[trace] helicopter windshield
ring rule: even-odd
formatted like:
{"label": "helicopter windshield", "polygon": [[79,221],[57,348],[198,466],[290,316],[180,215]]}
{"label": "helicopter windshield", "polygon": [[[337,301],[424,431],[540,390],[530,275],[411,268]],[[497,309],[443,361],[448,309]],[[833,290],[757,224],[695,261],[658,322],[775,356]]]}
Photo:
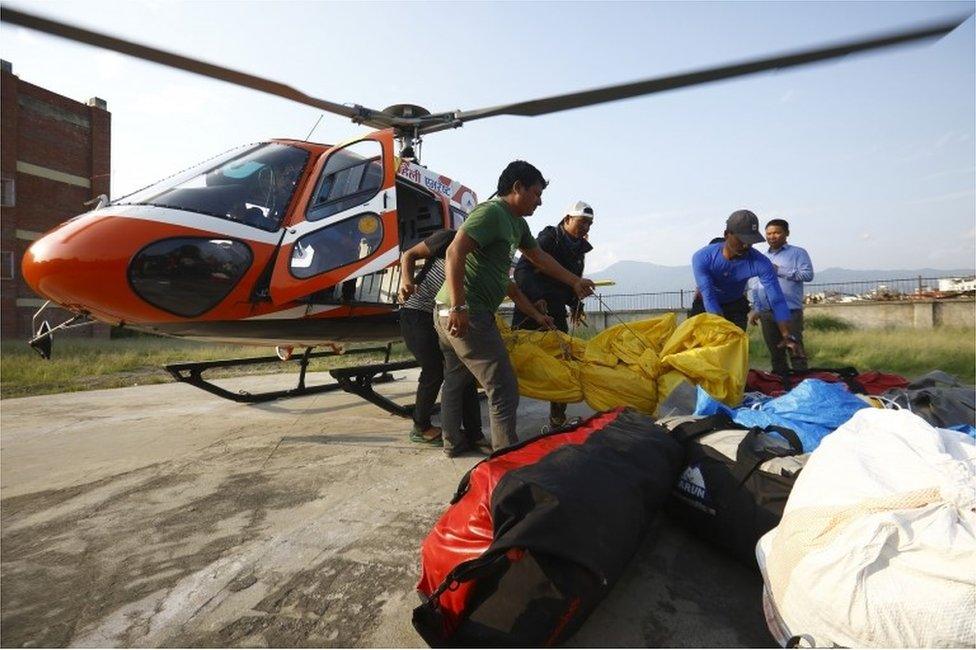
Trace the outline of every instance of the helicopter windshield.
{"label": "helicopter windshield", "polygon": [[150,205],[191,211],[234,221],[270,231],[278,229],[309,155],[304,149],[277,143],[267,143],[237,148],[113,202],[113,205]]}

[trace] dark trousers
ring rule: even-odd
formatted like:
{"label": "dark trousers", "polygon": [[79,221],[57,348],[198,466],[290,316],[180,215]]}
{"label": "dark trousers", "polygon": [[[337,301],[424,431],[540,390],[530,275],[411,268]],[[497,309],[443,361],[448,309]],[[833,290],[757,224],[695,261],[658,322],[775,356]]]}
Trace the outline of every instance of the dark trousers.
{"label": "dark trousers", "polygon": [[[434,328],[431,313],[414,309],[404,308],[399,311],[401,333],[407,347],[421,365],[413,417],[414,424],[421,432],[432,427],[431,418],[444,378],[444,359],[437,334]],[[462,398],[462,425],[469,436],[477,438],[481,431],[480,405],[477,394],[477,387],[472,383],[464,392]]]}
{"label": "dark trousers", "polygon": [[[748,324],[748,314],[750,310],[750,306],[748,300],[743,296],[735,300],[729,302],[720,304],[722,311],[722,316],[745,331]],[[700,295],[695,296],[691,310],[687,313],[689,318],[702,313],[706,312],[703,301]]]}
{"label": "dark trousers", "polygon": [[[565,333],[569,331],[566,305],[560,304],[547,304],[549,315],[553,317],[557,329]],[[512,329],[539,330],[540,325],[533,319],[523,313],[516,307],[513,312],[512,323]],[[567,408],[567,403],[550,402],[550,420],[554,423],[565,420]]]}
{"label": "dark trousers", "polygon": [[[516,307],[513,312],[512,321],[512,329],[537,330],[541,327],[535,320],[524,314]],[[563,332],[568,332],[568,319],[565,305],[548,305],[549,316],[552,316],[557,328]]]}
{"label": "dark trousers", "polygon": [[[775,319],[770,311],[760,312],[760,318],[762,333],[771,356],[772,371],[777,374],[784,375],[789,373],[792,365],[792,371],[805,371],[808,366],[806,358],[796,358],[784,347],[779,347],[782,337]],[[803,345],[803,309],[790,310],[790,331],[800,344]]]}

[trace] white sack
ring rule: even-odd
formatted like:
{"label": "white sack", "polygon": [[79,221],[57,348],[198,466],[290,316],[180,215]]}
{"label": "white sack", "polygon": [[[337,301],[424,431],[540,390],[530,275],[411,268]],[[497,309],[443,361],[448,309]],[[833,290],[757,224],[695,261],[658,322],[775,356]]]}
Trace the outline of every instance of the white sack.
{"label": "white sack", "polygon": [[976,647],[976,444],[962,433],[934,428],[908,411],[863,410],[824,440],[800,474],[787,503],[781,524],[761,539],[756,552],[765,582],[766,615],[772,632],[782,645],[791,636],[803,637],[808,643],[854,647]]}

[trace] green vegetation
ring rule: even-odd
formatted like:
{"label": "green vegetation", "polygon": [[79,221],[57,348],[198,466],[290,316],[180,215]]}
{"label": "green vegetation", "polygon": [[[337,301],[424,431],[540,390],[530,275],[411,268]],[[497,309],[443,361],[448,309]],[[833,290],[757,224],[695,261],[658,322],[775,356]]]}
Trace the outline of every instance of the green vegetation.
{"label": "green vegetation", "polygon": [[853,325],[848,322],[826,314],[818,314],[804,318],[804,326],[806,331],[830,332],[833,331],[849,331],[855,329]]}
{"label": "green vegetation", "polygon": [[[6,341],[0,344],[0,397],[4,398],[170,382],[172,378],[161,366],[172,363],[274,355],[273,348],[205,343],[148,336],[139,336],[105,340],[61,338],[55,341],[52,360],[44,361],[22,341]],[[293,362],[263,364],[249,367],[207,371],[206,378],[288,372],[295,373],[299,366]],[[314,359],[309,366],[311,372],[350,365],[382,362],[383,354]],[[405,346],[400,343],[394,345],[392,360],[409,358]],[[368,347],[365,343],[350,347]]]}
{"label": "green vegetation", "polygon": [[[203,343],[145,336],[109,340],[73,339],[60,338],[55,343],[53,360],[43,361],[21,341],[7,341],[0,346],[0,397],[4,398],[168,382],[172,379],[161,367],[170,363],[272,355],[273,351],[267,348]],[[933,369],[941,369],[970,384],[976,383],[976,332],[971,328],[869,330],[852,328],[846,324],[837,325],[831,317],[812,317],[807,322],[806,343],[811,365],[825,367],[853,366],[861,370],[881,370],[915,378]],[[297,363],[273,363],[241,369],[214,370],[207,373],[208,378],[297,371]],[[341,366],[380,362],[383,355],[375,354],[321,359],[312,362],[309,370],[320,371]],[[752,367],[769,369],[768,351],[757,328],[750,328],[750,361]],[[394,345],[393,359],[410,358],[403,344]],[[583,329],[576,333],[588,339],[592,333]]]}
{"label": "green vegetation", "polygon": [[[931,330],[897,329],[861,329],[835,330],[808,327],[804,335],[810,366],[825,367],[852,366],[862,371],[875,370],[890,372],[912,378],[918,377],[934,369],[939,369],[954,375],[968,384],[976,384],[976,331],[971,328],[942,328]],[[750,361],[753,368],[770,369],[769,353],[760,333],[756,327],[750,330]]]}

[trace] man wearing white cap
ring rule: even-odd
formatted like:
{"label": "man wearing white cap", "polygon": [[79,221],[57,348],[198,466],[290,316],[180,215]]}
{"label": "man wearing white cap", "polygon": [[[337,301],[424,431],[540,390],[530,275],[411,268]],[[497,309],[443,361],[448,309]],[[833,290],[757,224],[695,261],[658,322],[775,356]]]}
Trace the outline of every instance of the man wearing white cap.
{"label": "man wearing white cap", "polygon": [[[594,209],[586,202],[576,201],[567,207],[561,222],[555,226],[547,226],[538,234],[537,241],[541,249],[550,254],[564,269],[582,278],[585,254],[593,249],[587,238],[594,219]],[[558,329],[567,333],[570,318],[576,324],[583,319],[583,305],[572,288],[544,274],[523,256],[516,265],[514,272],[515,282],[531,301],[552,317]],[[550,427],[559,427],[566,423],[566,404],[552,403],[550,409]],[[536,321],[515,308],[512,324],[514,329],[539,329]]]}

